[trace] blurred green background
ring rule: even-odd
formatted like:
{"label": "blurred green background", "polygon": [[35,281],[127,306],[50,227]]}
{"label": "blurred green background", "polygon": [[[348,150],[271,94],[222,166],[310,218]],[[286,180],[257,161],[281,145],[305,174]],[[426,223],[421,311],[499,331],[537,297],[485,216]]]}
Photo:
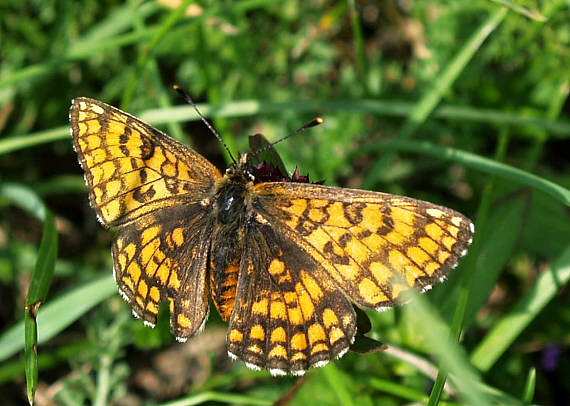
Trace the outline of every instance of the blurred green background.
{"label": "blurred green background", "polygon": [[[396,405],[401,404],[528,404],[563,405],[570,397],[570,302],[566,285],[570,276],[570,129],[568,96],[570,75],[570,4],[566,1],[354,1],[137,1],[1,0],[0,7],[0,389],[4,405],[26,402],[25,364],[28,375],[28,393],[36,392],[37,405],[256,404]],[[67,117],[71,99],[80,95],[99,99],[140,117],[194,148],[223,170],[228,160],[220,145],[195,114],[171,88],[175,82],[190,92],[234,152],[247,150],[247,135],[259,132],[276,141],[319,114],[326,123],[277,145],[289,170],[298,169],[327,184],[376,190],[428,200],[460,211],[476,221],[477,233],[470,254],[442,285],[399,308],[382,313],[367,311],[373,325],[370,335],[390,345],[388,351],[365,355],[349,352],[344,358],[299,378],[274,378],[229,361],[224,351],[225,327],[214,310],[205,331],[187,344],[177,344],[168,330],[168,316],[164,311],[155,330],[132,318],[112,279],[110,248],[113,233],[97,224],[71,142]],[[24,306],[43,300],[38,319],[38,368],[32,351],[24,358]],[[34,318],[28,318],[28,350],[34,342]]]}

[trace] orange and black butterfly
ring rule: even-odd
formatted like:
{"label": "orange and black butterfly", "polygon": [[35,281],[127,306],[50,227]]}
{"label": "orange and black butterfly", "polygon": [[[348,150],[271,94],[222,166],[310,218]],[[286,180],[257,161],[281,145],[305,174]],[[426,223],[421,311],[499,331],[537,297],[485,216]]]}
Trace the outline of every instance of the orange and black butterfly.
{"label": "orange and black butterfly", "polygon": [[169,301],[171,329],[178,340],[183,341],[201,331],[208,317],[210,295],[223,320],[228,321],[227,348],[230,358],[240,358],[251,369],[267,369],[274,375],[288,374],[301,375],[310,367],[318,367],[345,354],[356,335],[356,314],[353,305],[381,310],[395,305],[409,287],[425,290],[443,279],[465,253],[474,233],[474,224],[461,214],[447,208],[401,196],[313,184],[297,172],[290,178],[281,166],[263,162],[252,164],[247,154],[242,154],[223,174],[201,155],[140,120],[107,104],[88,98],[77,98],[71,103],[70,118],[74,146],[85,173],[91,203],[103,225],[119,229],[112,247],[115,277],[121,293],[131,306],[134,315],[149,325],[155,326],[161,301]]}

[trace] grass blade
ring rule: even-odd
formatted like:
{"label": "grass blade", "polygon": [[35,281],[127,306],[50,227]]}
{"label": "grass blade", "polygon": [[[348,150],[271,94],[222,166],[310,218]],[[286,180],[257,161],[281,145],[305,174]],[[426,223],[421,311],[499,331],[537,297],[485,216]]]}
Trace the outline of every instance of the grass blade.
{"label": "grass blade", "polygon": [[331,389],[335,394],[337,398],[339,404],[350,406],[354,405],[353,398],[347,387],[344,382],[342,374],[335,365],[331,363],[321,370],[326,378],[330,385]]}
{"label": "grass blade", "polygon": [[524,405],[528,405],[532,404],[532,399],[533,401],[535,391],[536,383],[536,368],[530,368],[528,374],[527,379],[523,393],[522,399],[521,399]]}
{"label": "grass blade", "polygon": [[526,17],[539,22],[544,22],[548,19],[543,15],[536,11],[530,10],[512,1],[508,0],[490,0],[496,3],[500,4],[510,9],[514,12],[518,13]]}
{"label": "grass blade", "polygon": [[414,152],[435,157],[439,159],[452,161],[463,165],[470,168],[514,182],[520,185],[527,186],[545,193],[558,200],[564,204],[570,207],[570,190],[538,176],[514,167],[474,154],[468,152],[446,147],[437,146],[427,142],[423,142],[407,140],[391,140],[372,143],[362,147],[355,153],[359,155],[363,153],[377,151],[381,150]]}
{"label": "grass blade", "polygon": [[[399,131],[396,138],[403,140],[410,138],[416,131],[427,119],[433,112],[442,99],[444,94],[449,91],[457,78],[475,54],[480,48],[485,39],[494,31],[506,15],[507,9],[503,7],[492,14],[488,18],[484,23],[480,25],[442,73],[436,80],[432,88],[424,94],[407,117],[406,121]],[[361,184],[363,188],[368,189],[372,188],[376,182],[378,174],[384,172],[392,158],[392,154],[387,154],[377,161],[372,168],[364,178]]]}
{"label": "grass blade", "polygon": [[380,391],[391,394],[405,400],[413,402],[426,403],[427,397],[422,393],[409,388],[403,385],[386,380],[377,378],[371,378],[369,381],[368,386],[377,390]]}
{"label": "grass blade", "polygon": [[[310,101],[283,103],[275,103],[256,100],[242,100],[216,105],[201,104],[198,106],[206,117],[246,117],[259,114],[266,114],[279,113],[283,111],[315,113],[315,111],[340,112],[355,111],[385,116],[406,117],[413,108],[413,104],[396,100],[364,100]],[[523,114],[486,109],[448,105],[443,105],[434,112],[433,117],[442,119],[501,125],[509,125],[518,127],[533,126],[548,132],[551,137],[562,138],[570,138],[570,123],[564,120],[552,120],[547,118],[531,117]],[[63,126],[52,129],[24,135],[14,135],[0,140],[0,155],[15,151],[69,138],[69,126]],[[157,125],[172,122],[196,121],[200,120],[193,108],[185,106],[178,106],[169,108],[151,109],[135,115],[150,124]]]}
{"label": "grass blade", "polygon": [[512,311],[498,322],[471,354],[471,361],[473,365],[482,371],[488,371],[524,329],[540,312],[555,295],[570,279],[570,248],[567,248],[553,263],[550,269],[543,271],[530,291],[513,307]]}
{"label": "grass blade", "polygon": [[[473,284],[475,276],[477,259],[479,256],[483,234],[479,232],[474,234],[473,242],[469,255],[466,260],[465,269],[460,281],[459,292],[453,317],[451,329],[451,339],[458,343],[462,331],[468,304],[473,288]],[[477,212],[476,229],[485,229],[490,212],[491,203],[496,181],[496,177],[492,177],[486,185]],[[436,405],[439,401],[442,392],[447,378],[445,371],[439,371],[427,405]],[[495,157],[497,161],[503,161],[506,152],[508,141],[508,133],[505,129],[501,134],[495,152]]]}
{"label": "grass blade", "polygon": [[441,367],[450,377],[459,395],[469,404],[491,404],[487,395],[482,389],[484,386],[477,372],[470,364],[459,345],[452,338],[449,331],[431,304],[424,298],[415,292],[411,292],[413,297],[411,301],[403,308],[407,315],[424,332],[424,338],[430,349],[430,353],[434,355],[438,360]]}
{"label": "grass blade", "polygon": [[[326,112],[354,112],[375,114],[380,116],[407,117],[414,108],[414,103],[397,100],[375,100],[360,99],[356,100],[317,101],[313,100],[302,100],[280,103],[263,100],[239,100],[216,105],[206,104],[200,104],[199,108],[206,117],[244,117],[261,114],[281,113],[283,111],[313,113],[317,111]],[[525,112],[508,112],[489,109],[442,104],[433,113],[433,117],[447,120],[451,120],[499,125],[508,125],[517,127],[534,126],[549,132],[551,136],[566,138],[570,137],[570,122],[563,120],[554,120],[548,117],[532,116]],[[150,123],[159,124],[171,121],[191,121],[200,120],[194,109],[188,106],[178,106],[166,109],[153,109],[143,112],[136,116]]]}
{"label": "grass blade", "polygon": [[229,404],[240,405],[263,406],[268,406],[273,404],[272,400],[256,398],[256,397],[233,393],[215,392],[208,391],[210,392],[204,392],[171,402],[164,403],[160,406],[190,406],[202,404],[209,402],[225,403]]}
{"label": "grass blade", "polygon": [[47,209],[44,203],[30,188],[14,183],[0,184],[0,196],[17,206],[29,212],[37,218],[43,221],[43,231],[39,250],[34,269],[32,273],[26,299],[23,325],[24,329],[17,338],[21,344],[22,332],[24,337],[25,361],[25,368],[28,402],[33,405],[35,392],[38,381],[37,327],[37,316],[40,306],[45,302],[54,271],[58,248],[58,238],[53,214]]}
{"label": "grass blade", "polygon": [[433,111],[440,102],[444,94],[449,91],[456,79],[476,53],[487,38],[499,25],[507,14],[507,7],[501,7],[488,17],[471,36],[462,48],[438,78],[430,91],[426,93],[416,105],[399,132],[398,138],[409,138]]}
{"label": "grass blade", "polygon": [[55,261],[57,256],[58,238],[53,214],[47,209],[45,210],[44,227],[41,242],[35,268],[32,274],[31,280],[26,300],[24,321],[25,329],[25,369],[27,389],[27,396],[30,404],[34,404],[34,398],[38,380],[37,335],[37,324],[36,319],[40,306],[45,302],[52,278],[55,265]]}
{"label": "grass blade", "polygon": [[[184,15],[184,13],[192,1],[193,0],[184,0],[168,15],[160,25],[148,43],[139,54],[130,82],[127,85],[121,103],[121,108],[126,109],[130,103],[133,96],[142,71],[149,59],[151,54],[158,43],[166,34]],[[142,28],[139,32],[143,32]]]}
{"label": "grass blade", "polygon": [[355,48],[357,57],[357,73],[363,90],[367,93],[368,85],[368,73],[365,50],[362,29],[354,0],[347,0],[347,7],[352,29],[353,40],[353,44]]}
{"label": "grass blade", "polygon": [[[116,285],[110,273],[109,274],[87,283],[51,301],[41,308],[38,314],[39,325],[38,336],[38,344],[44,343],[55,336],[92,308],[110,296],[116,293]],[[0,338],[0,361],[7,359],[23,349],[24,345],[22,338],[24,334],[24,322],[20,321],[4,332]]]}
{"label": "grass blade", "polygon": [[29,188],[20,184],[14,183],[4,183],[0,185],[0,197],[1,197],[9,201],[16,206],[28,212],[41,221],[45,221],[47,210],[42,200],[38,197],[36,193]]}

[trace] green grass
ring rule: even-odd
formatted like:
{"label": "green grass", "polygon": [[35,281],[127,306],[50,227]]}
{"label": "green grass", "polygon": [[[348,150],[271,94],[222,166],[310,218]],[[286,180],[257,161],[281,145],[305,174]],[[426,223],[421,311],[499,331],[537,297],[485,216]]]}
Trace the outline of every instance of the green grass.
{"label": "green grass", "polygon": [[[570,169],[567,156],[570,140],[568,3],[560,0],[545,3],[501,1],[411,3],[351,1],[315,2],[253,0],[236,2],[184,2],[171,10],[155,2],[47,1],[31,5],[9,2],[0,6],[0,140],[0,349],[0,388],[7,404],[20,404],[35,391],[61,405],[121,403],[131,396],[151,404],[270,404],[281,399],[289,404],[395,405],[410,402],[437,404],[551,404],[570,395],[565,383],[570,379],[568,285],[570,277]],[[69,135],[67,113],[72,97],[93,97],[131,112],[196,149],[223,169],[228,157],[191,108],[170,88],[176,83],[188,90],[234,152],[247,150],[247,135],[260,132],[275,141],[319,114],[326,123],[276,146],[287,167],[334,185],[373,189],[432,201],[463,212],[476,222],[477,231],[470,253],[444,283],[402,307],[382,313],[367,311],[373,325],[370,335],[397,350],[364,355],[352,352],[323,368],[310,371],[302,382],[293,377],[275,378],[228,361],[219,332],[227,326],[213,313],[205,331],[186,346],[176,343],[169,332],[167,309],[161,310],[158,326],[152,331],[130,316],[129,306],[120,299],[112,275],[110,249],[113,233],[96,224]],[[164,363],[179,372],[170,377]],[[194,14],[184,13],[190,3]]]}

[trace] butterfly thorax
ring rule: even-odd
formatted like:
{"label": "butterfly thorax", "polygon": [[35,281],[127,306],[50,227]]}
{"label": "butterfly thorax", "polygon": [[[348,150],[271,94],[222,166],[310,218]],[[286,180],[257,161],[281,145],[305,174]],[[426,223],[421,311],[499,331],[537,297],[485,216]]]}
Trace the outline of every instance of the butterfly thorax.
{"label": "butterfly thorax", "polygon": [[251,190],[253,186],[253,176],[249,173],[248,164],[248,159],[246,154],[240,154],[239,161],[228,167],[224,176],[215,186],[214,199],[214,206],[218,223],[225,224],[230,224],[234,223],[243,224],[250,202]]}

